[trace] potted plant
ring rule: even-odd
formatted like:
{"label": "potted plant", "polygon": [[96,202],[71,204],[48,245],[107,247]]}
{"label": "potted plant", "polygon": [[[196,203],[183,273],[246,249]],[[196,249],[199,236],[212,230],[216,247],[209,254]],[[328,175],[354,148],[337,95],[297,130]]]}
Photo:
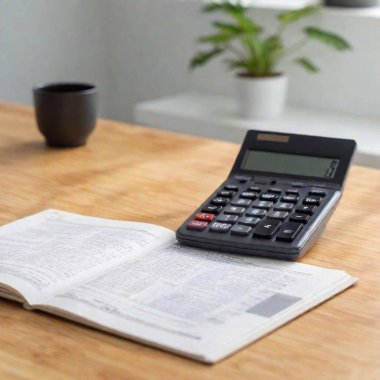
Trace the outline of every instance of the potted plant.
{"label": "potted plant", "polygon": [[[217,56],[225,55],[225,62],[229,68],[237,72],[238,86],[238,95],[240,114],[244,118],[267,117],[278,116],[282,112],[285,102],[287,90],[287,76],[278,70],[278,65],[283,59],[291,57],[309,41],[316,41],[322,43],[339,51],[350,49],[349,43],[337,34],[326,31],[314,26],[308,26],[303,29],[301,39],[287,46],[284,42],[283,34],[288,26],[309,15],[313,14],[319,10],[320,6],[311,6],[296,10],[280,13],[277,18],[278,22],[277,30],[270,34],[265,34],[263,28],[247,15],[248,9],[239,3],[227,1],[207,3],[203,8],[203,12],[220,12],[228,17],[230,21],[215,21],[212,26],[216,29],[214,34],[200,37],[199,42],[210,46],[209,50],[203,50],[197,53],[191,61],[190,66],[193,69],[203,65]],[[315,73],[319,70],[316,65],[305,56],[299,56],[291,59],[310,73]]]}

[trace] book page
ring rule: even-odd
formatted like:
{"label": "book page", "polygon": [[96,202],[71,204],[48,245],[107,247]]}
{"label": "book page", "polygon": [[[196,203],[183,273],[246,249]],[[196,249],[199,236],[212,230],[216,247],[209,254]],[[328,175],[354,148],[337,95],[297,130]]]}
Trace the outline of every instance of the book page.
{"label": "book page", "polygon": [[63,288],[71,286],[89,276],[95,275],[125,260],[131,259],[144,251],[161,245],[174,238],[174,232],[161,227],[142,223],[124,222],[84,216],[55,210],[47,210],[42,212],[6,225],[0,228],[0,282],[12,287],[22,293],[29,303],[40,303],[42,299]]}
{"label": "book page", "polygon": [[228,352],[239,348],[246,339],[246,344],[325,299],[355,282],[345,272],[296,263],[218,253],[173,244],[145,254],[128,263],[108,271],[90,281],[56,296],[46,303],[50,306],[60,309],[131,338],[203,360],[212,361],[219,359]]}

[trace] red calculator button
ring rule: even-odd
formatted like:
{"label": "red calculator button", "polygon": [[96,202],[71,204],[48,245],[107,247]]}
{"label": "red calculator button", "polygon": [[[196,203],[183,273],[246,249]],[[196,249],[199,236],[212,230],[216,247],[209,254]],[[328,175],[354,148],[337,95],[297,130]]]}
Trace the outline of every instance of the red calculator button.
{"label": "red calculator button", "polygon": [[201,221],[212,222],[215,217],[215,215],[210,213],[199,213],[195,215],[195,219]]}
{"label": "red calculator button", "polygon": [[195,220],[191,220],[187,225],[187,229],[194,230],[203,231],[208,225],[208,223],[204,221]]}

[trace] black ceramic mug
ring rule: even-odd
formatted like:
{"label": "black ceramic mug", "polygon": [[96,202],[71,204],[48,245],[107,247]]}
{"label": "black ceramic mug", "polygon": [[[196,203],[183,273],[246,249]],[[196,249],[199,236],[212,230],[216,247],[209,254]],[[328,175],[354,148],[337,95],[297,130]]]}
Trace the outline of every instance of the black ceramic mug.
{"label": "black ceramic mug", "polygon": [[33,89],[34,101],[37,123],[39,130],[45,137],[48,145],[56,147],[75,147],[85,145],[88,137],[94,129],[96,125],[97,111],[97,89],[94,85],[83,83],[51,83],[37,86]]}

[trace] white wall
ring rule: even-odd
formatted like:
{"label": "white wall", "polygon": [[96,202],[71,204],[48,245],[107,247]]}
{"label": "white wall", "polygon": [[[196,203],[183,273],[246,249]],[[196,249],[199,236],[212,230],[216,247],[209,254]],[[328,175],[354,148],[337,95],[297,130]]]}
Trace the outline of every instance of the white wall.
{"label": "white wall", "polygon": [[[189,60],[196,49],[195,41],[198,36],[210,31],[210,18],[200,13],[201,0],[64,0],[0,0],[0,99],[29,103],[30,97],[30,88],[39,81],[62,80],[81,80],[99,83],[102,96],[103,116],[131,121],[135,103],[141,101],[190,90],[198,90],[211,93],[234,94],[233,78],[218,61],[191,74],[187,69]],[[380,44],[380,18],[369,18],[343,15],[338,12],[325,11],[322,16],[316,17],[309,22],[343,33],[352,43],[355,50],[342,55],[311,43],[307,51],[322,69],[322,73],[311,76],[294,67],[286,67],[291,77],[290,103],[362,115],[380,116]],[[270,11],[255,11],[256,19],[265,25],[272,25],[274,13]],[[294,34],[290,31],[288,38],[293,40]]]}
{"label": "white wall", "polygon": [[31,103],[31,89],[36,83],[63,80],[67,81],[76,80],[94,82],[100,84],[101,90],[103,115],[106,111],[107,89],[107,73],[106,38],[104,24],[105,2],[90,0],[0,0],[0,100],[25,103]]}

